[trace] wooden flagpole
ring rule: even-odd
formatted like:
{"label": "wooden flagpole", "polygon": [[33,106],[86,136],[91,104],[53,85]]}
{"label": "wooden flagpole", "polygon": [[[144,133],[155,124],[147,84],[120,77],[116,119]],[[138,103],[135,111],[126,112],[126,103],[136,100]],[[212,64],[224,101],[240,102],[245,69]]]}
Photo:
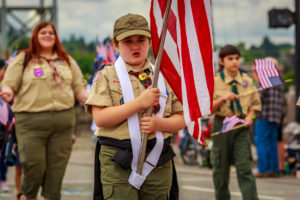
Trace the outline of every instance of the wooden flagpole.
{"label": "wooden flagpole", "polygon": [[[230,130],[223,133],[229,132],[229,131],[241,128],[245,126],[244,122],[243,124],[238,124],[240,125],[235,126]],[[222,132],[219,131],[217,132],[215,132],[210,135],[211,136],[215,136],[220,134]]]}
{"label": "wooden flagpole", "polygon": [[[257,88],[257,89],[247,92],[239,94],[238,97],[241,97],[249,95],[255,92],[258,92],[264,90],[264,88]],[[288,83],[292,81],[292,79],[288,79],[284,81],[284,83]],[[268,89],[267,87],[266,89]]]}
{"label": "wooden flagpole", "polygon": [[242,93],[238,95],[239,98],[245,96],[252,94],[252,93],[261,91],[265,88],[257,88],[257,89],[249,91],[249,92]]}
{"label": "wooden flagpole", "polygon": [[[155,63],[155,67],[154,74],[152,82],[152,88],[156,88],[157,86],[158,78],[161,62],[163,52],[164,48],[165,38],[167,31],[168,20],[170,11],[171,4],[172,0],[168,0],[167,3],[165,13],[163,19],[162,30],[160,38],[160,42],[158,51]],[[142,174],[143,165],[145,158],[147,142],[148,138],[148,134],[143,133],[142,140],[142,145],[140,149],[139,156],[139,160],[138,158],[139,163],[137,171],[140,174]],[[152,116],[153,111],[153,107],[152,107],[147,110],[147,116]]]}

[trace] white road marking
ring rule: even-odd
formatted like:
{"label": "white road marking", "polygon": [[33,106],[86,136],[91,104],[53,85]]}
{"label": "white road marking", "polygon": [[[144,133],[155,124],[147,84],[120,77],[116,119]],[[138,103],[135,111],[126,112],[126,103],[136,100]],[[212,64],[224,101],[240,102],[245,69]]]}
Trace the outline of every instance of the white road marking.
{"label": "white road marking", "polygon": [[[185,186],[180,187],[182,188],[182,189],[195,191],[204,192],[214,193],[214,190],[209,188],[198,187],[185,185]],[[285,200],[284,198],[271,196],[259,195],[259,199],[274,200]],[[241,197],[242,196],[240,192],[231,192],[229,193],[233,196],[237,196]]]}

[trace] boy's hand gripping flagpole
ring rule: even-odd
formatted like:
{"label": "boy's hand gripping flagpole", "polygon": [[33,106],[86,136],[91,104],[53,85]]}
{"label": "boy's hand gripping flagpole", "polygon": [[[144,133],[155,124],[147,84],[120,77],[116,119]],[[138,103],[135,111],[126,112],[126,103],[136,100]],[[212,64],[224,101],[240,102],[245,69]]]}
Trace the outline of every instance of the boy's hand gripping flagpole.
{"label": "boy's hand gripping flagpole", "polygon": [[[163,54],[165,39],[167,31],[168,20],[170,11],[171,4],[172,0],[168,0],[167,3],[166,10],[165,14],[163,18],[162,30],[161,34],[159,47],[157,57],[155,62],[155,66],[154,75],[152,83],[152,88],[156,88],[157,86],[159,72],[160,68],[161,60]],[[142,174],[144,159],[145,161],[146,145],[147,147],[148,134],[143,133],[142,140],[142,145],[140,149],[139,156],[139,163],[137,171],[140,174]],[[152,107],[147,110],[147,116],[152,116],[153,111],[153,107]]]}

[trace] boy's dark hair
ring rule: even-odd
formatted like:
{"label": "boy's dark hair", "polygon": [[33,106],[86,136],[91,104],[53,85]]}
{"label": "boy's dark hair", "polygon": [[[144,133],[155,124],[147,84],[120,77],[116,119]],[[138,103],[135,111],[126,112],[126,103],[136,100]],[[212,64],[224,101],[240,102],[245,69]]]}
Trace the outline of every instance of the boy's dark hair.
{"label": "boy's dark hair", "polygon": [[[236,46],[230,45],[225,45],[225,46],[221,48],[219,54],[219,58],[223,60],[224,58],[225,57],[229,55],[233,55],[238,54],[238,56],[240,56],[240,52],[238,48]],[[217,71],[223,71],[224,67],[224,66],[219,63],[220,69]]]}
{"label": "boy's dark hair", "polygon": [[238,48],[232,45],[227,45],[223,47],[220,50],[219,54],[219,58],[223,59],[225,56],[237,54],[240,56],[240,52]]}

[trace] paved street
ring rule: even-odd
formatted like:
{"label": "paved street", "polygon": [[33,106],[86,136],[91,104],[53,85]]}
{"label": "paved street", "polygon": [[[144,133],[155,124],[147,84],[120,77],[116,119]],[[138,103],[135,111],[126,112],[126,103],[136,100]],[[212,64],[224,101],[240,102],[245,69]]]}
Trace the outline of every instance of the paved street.
{"label": "paved street", "polygon": [[[85,127],[81,130],[78,130],[80,133],[75,144],[74,145],[72,155],[68,165],[66,174],[64,179],[62,193],[62,200],[92,200],[93,175],[94,143],[91,141],[90,134]],[[197,166],[184,166],[179,156],[177,156],[175,160],[176,164],[180,188],[180,200],[214,200],[214,190],[211,175],[212,173],[210,169],[206,168],[201,168]],[[299,180],[292,176],[283,176],[279,178],[271,178],[257,179],[257,184],[259,196],[261,200],[300,200],[300,180]],[[232,200],[242,200],[241,195],[239,191],[235,171],[233,167],[232,169],[230,186],[231,192]],[[13,180],[14,172],[14,168],[9,168],[8,179],[8,183],[11,189],[11,193],[0,193],[0,200],[14,200],[14,184]]]}

